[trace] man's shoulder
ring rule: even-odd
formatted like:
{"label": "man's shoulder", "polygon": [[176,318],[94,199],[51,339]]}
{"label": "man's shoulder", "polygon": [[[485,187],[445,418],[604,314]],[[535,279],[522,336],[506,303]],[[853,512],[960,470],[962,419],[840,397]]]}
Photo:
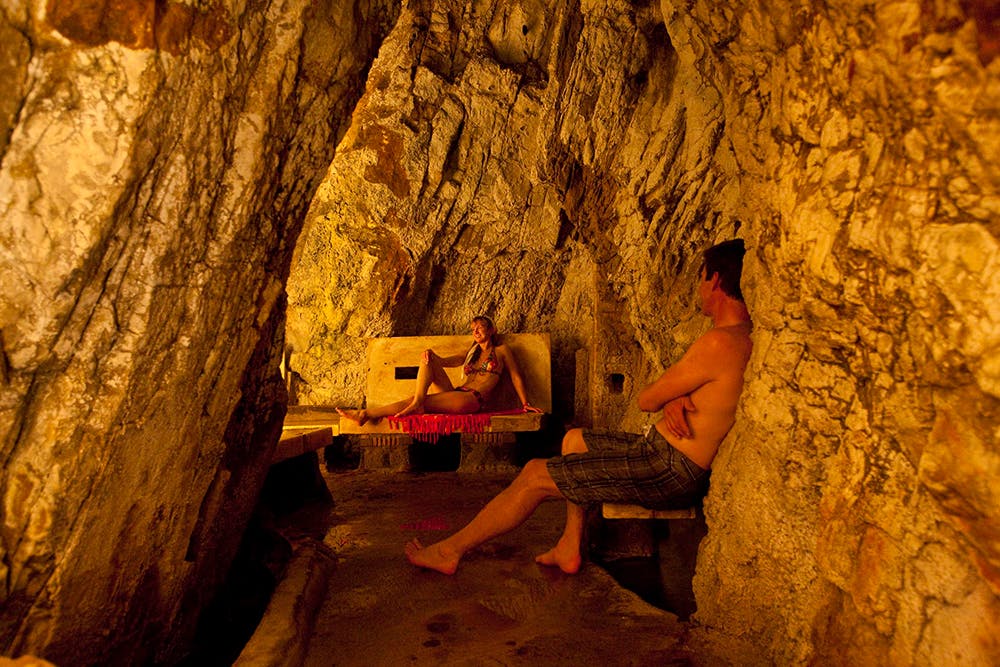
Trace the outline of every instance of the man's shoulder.
{"label": "man's shoulder", "polygon": [[750,335],[751,327],[749,323],[740,325],[719,327],[714,327],[708,330],[697,339],[692,347],[697,346],[708,352],[717,353],[748,353],[753,344]]}
{"label": "man's shoulder", "polygon": [[750,322],[736,324],[725,326],[715,326],[705,331],[700,338],[701,339],[723,343],[728,341],[749,340],[752,327]]}

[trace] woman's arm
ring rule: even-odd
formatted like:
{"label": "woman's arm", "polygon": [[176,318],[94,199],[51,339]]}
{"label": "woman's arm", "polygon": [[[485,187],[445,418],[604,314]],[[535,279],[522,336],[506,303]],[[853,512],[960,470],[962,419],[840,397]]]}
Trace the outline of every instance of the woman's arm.
{"label": "woman's arm", "polygon": [[538,408],[531,406],[527,396],[524,380],[514,354],[510,348],[505,345],[501,345],[496,348],[497,352],[500,354],[511,377],[511,381],[518,396],[522,403],[522,408],[527,412],[542,412]]}
{"label": "woman's arm", "polygon": [[441,366],[444,367],[457,367],[462,365],[466,356],[465,354],[458,354],[446,356],[437,355],[432,349],[428,349],[423,352],[422,359],[422,363],[430,363],[432,355],[438,359]]}

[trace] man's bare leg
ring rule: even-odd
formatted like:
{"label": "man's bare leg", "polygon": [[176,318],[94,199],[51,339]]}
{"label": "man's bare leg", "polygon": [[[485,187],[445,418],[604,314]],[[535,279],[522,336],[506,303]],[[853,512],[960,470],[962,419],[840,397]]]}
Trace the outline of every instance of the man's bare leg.
{"label": "man's bare leg", "polygon": [[[543,565],[552,566],[557,566],[566,573],[573,574],[578,571],[582,563],[581,548],[585,522],[585,509],[567,500],[567,515],[564,530],[556,545],[548,551],[536,557],[536,562]],[[562,445],[562,454],[586,452],[587,448],[580,429],[571,429],[565,436]]]}
{"label": "man's bare leg", "polygon": [[450,537],[425,547],[416,538],[405,546],[406,556],[413,565],[434,570],[449,575],[455,572],[461,559],[468,551],[489,540],[510,531],[523,523],[544,500],[561,496],[557,488],[548,473],[544,459],[535,459],[528,462],[510,486],[490,501],[471,522]]}
{"label": "man's bare leg", "polygon": [[573,574],[579,571],[582,563],[581,544],[584,530],[585,510],[579,506],[567,501],[567,512],[566,523],[563,533],[554,547],[548,551],[537,556],[535,561],[540,564],[548,566],[558,566],[564,573]]}

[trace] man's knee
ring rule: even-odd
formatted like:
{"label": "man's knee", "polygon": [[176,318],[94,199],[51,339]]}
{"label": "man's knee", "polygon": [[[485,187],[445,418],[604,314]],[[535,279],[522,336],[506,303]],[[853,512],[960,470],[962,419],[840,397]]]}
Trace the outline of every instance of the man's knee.
{"label": "man's knee", "polygon": [[575,428],[568,431],[563,438],[561,450],[562,454],[577,453],[587,452],[587,447],[583,437],[583,430],[580,428]]}
{"label": "man's knee", "polygon": [[531,459],[522,468],[520,475],[528,483],[536,482],[548,474],[545,459]]}
{"label": "man's knee", "polygon": [[547,495],[558,494],[558,490],[548,470],[546,459],[532,459],[525,464],[519,476],[523,484],[530,488],[545,491]]}

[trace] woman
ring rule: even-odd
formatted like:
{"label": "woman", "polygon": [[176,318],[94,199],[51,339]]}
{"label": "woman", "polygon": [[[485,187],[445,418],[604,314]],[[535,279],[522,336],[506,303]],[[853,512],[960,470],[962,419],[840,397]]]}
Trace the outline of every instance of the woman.
{"label": "woman", "polygon": [[[489,394],[498,384],[504,370],[508,371],[514,388],[525,412],[541,412],[529,404],[523,379],[512,350],[508,346],[496,343],[496,330],[491,318],[480,315],[471,320],[471,330],[474,343],[466,355],[440,356],[430,349],[424,351],[417,375],[414,396],[388,405],[357,410],[337,410],[340,415],[361,425],[388,416],[402,417],[413,414],[432,413],[466,414],[480,411]],[[444,368],[463,366],[464,384],[455,388]]]}

